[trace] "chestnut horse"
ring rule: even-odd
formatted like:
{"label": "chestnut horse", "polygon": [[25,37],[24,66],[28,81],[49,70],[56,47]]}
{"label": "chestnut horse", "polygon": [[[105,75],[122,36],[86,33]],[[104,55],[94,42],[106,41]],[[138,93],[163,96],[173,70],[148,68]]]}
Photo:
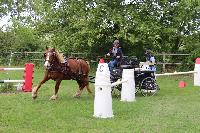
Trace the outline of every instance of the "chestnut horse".
{"label": "chestnut horse", "polygon": [[42,84],[43,84],[50,79],[56,81],[55,90],[54,94],[51,96],[50,100],[54,100],[57,99],[57,95],[61,81],[64,80],[76,80],[79,86],[79,88],[74,96],[79,98],[84,88],[85,87],[86,87],[89,94],[93,94],[92,93],[89,87],[89,80],[88,76],[89,76],[90,67],[88,63],[83,59],[71,58],[69,58],[65,60],[64,59],[63,55],[59,54],[55,49],[56,48],[48,48],[47,46],[44,56],[45,60],[45,64],[44,65],[46,69],[44,77],[34,89],[33,88],[32,95],[33,99],[37,98],[37,93]]}

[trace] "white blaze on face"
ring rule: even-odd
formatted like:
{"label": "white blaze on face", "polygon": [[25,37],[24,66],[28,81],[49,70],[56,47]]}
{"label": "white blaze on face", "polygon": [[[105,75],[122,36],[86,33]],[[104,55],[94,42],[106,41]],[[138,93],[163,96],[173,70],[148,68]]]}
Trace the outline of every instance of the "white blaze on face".
{"label": "white blaze on face", "polygon": [[49,63],[49,56],[50,54],[48,52],[47,54],[44,66],[47,68],[50,64]]}

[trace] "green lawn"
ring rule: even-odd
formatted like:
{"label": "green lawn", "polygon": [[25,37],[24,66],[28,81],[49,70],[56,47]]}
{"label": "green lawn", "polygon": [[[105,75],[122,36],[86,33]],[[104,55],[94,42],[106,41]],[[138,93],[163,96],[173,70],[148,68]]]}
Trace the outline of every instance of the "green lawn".
{"label": "green lawn", "polygon": [[[66,133],[70,132],[77,133],[110,133],[114,132],[121,133],[176,133],[185,133],[200,132],[200,87],[193,87],[193,82],[191,77],[187,76],[183,76],[175,77],[170,76],[166,77],[161,77],[157,79],[161,89],[158,94],[151,97],[144,97],[137,94],[135,102],[121,102],[120,99],[113,96],[113,111],[114,117],[109,119],[99,119],[93,117],[93,110],[94,98],[88,95],[85,90],[80,99],[73,98],[73,95],[76,91],[78,86],[75,81],[63,81],[60,86],[59,97],[56,101],[49,101],[49,97],[53,94],[54,89],[54,81],[49,81],[41,87],[37,99],[33,100],[30,93],[20,93],[0,94],[0,133]],[[43,71],[36,69],[34,75],[34,86],[40,80],[42,79]],[[187,82],[187,87],[182,89],[178,88],[178,83],[181,79]],[[11,79],[19,79],[24,75],[19,72],[12,75]],[[94,85],[90,84],[93,91],[94,91]]]}

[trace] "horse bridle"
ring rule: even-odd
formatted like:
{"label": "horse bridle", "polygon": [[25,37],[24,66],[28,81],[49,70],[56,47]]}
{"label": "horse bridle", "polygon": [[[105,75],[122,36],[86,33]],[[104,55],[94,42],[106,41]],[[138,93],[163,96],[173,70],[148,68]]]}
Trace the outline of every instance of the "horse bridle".
{"label": "horse bridle", "polygon": [[[56,52],[54,52],[54,51],[52,52],[52,51],[48,51],[47,53],[44,54],[44,57],[45,57],[45,64],[44,64],[47,69],[49,69],[52,68],[53,65],[55,61]],[[51,62],[49,62],[49,57],[50,57],[50,55],[52,54],[53,57]],[[49,67],[48,64],[46,64],[46,63],[49,63]],[[48,56],[48,59],[47,56]],[[52,53],[50,54],[50,53]],[[46,64],[46,65],[45,64]]]}

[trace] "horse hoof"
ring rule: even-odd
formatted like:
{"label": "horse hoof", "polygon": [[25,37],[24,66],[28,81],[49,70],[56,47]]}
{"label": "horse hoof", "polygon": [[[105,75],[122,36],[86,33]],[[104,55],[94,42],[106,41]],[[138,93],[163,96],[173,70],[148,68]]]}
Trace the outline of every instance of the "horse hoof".
{"label": "horse hoof", "polygon": [[52,96],[51,96],[49,100],[56,100],[58,98],[56,97],[58,96],[54,95]]}
{"label": "horse hoof", "polygon": [[37,94],[33,93],[32,94],[32,98],[35,99],[37,98]]}
{"label": "horse hoof", "polygon": [[72,97],[76,98],[80,98],[80,94],[77,94]]}
{"label": "horse hoof", "polygon": [[38,97],[36,96],[32,97],[33,99],[34,100]]}

